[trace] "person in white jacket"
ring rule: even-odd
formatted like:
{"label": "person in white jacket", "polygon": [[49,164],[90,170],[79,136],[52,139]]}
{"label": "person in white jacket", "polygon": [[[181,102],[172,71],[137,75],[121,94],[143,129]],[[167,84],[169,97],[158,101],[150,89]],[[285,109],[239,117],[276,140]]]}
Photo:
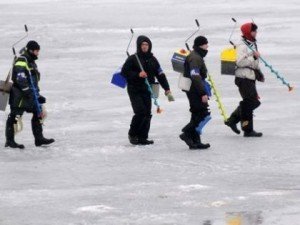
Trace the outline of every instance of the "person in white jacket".
{"label": "person in white jacket", "polygon": [[[256,40],[257,32],[257,25],[253,23],[247,23],[241,26],[242,37],[240,43],[236,46],[237,52],[237,58],[235,76],[235,83],[238,87],[242,98],[242,100],[239,105],[236,109],[231,115],[229,119],[224,123],[231,128],[235,133],[240,134],[240,130],[237,128],[237,124],[241,121],[241,126],[244,133],[244,137],[262,137],[263,134],[260,132],[256,132],[253,128],[253,111],[261,104],[259,98],[256,87],[256,80],[264,82],[264,77],[259,67],[259,60],[260,54],[258,51]],[[255,51],[253,51],[247,46],[249,46]]]}

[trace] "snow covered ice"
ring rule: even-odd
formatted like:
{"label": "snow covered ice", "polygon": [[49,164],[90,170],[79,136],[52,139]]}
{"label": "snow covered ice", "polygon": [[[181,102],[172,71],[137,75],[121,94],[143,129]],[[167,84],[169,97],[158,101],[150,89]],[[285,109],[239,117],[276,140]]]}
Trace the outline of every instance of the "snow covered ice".
{"label": "snow covered ice", "polygon": [[[300,121],[300,97],[299,93],[300,49],[300,3],[296,0],[210,1],[148,0],[140,1],[102,0],[0,0],[0,63],[1,79],[5,78],[12,59],[11,44],[24,34],[23,25],[28,24],[30,38],[39,41],[42,49],[38,65],[42,74],[41,89],[47,100],[48,117],[45,127],[45,135],[56,139],[56,144],[47,148],[36,148],[31,134],[30,115],[24,115],[24,131],[15,138],[27,148],[23,151],[4,149],[4,129],[8,111],[0,113],[0,225],[113,225],[126,224],[147,225],[174,224],[183,225],[210,224],[214,225],[237,224],[251,225],[262,224],[267,225],[300,224]],[[195,28],[194,19],[198,18],[201,25],[201,33],[208,37],[210,47],[206,61],[222,96],[227,113],[231,112],[241,99],[231,76],[221,76],[219,57],[221,50],[228,45],[228,39],[232,26],[231,17],[235,17],[242,23],[254,19],[259,28],[259,47],[261,54],[297,88],[291,93],[261,64],[266,77],[266,83],[257,86],[263,104],[255,113],[255,128],[265,133],[262,139],[246,139],[233,133],[223,122],[214,99],[210,101],[213,118],[205,129],[202,141],[211,143],[211,149],[206,151],[189,151],[178,137],[180,130],[189,119],[187,96],[176,88],[179,74],[172,71],[170,60],[174,51],[184,46],[184,40]],[[128,144],[127,134],[132,112],[126,91],[110,85],[111,74],[126,60],[125,50],[130,36],[129,27],[135,28],[136,35],[143,34],[152,37],[154,53],[160,61],[168,77],[176,101],[170,104],[162,93],[160,99],[164,114],[154,115],[150,136],[157,142],[152,147],[133,147]],[[235,29],[234,40],[239,40],[239,30]],[[133,53],[135,49],[134,43],[129,50]]]}

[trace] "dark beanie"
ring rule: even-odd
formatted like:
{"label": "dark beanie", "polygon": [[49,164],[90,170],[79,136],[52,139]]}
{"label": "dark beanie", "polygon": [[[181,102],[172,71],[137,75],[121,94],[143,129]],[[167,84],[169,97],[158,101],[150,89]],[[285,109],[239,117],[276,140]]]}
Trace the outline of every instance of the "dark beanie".
{"label": "dark beanie", "polygon": [[208,44],[208,41],[206,37],[202,36],[198,36],[194,41],[194,47],[202,46],[203,45]]}
{"label": "dark beanie", "polygon": [[40,45],[35,41],[32,40],[28,42],[26,46],[27,51],[28,50],[32,50],[32,51],[36,50],[40,50]]}

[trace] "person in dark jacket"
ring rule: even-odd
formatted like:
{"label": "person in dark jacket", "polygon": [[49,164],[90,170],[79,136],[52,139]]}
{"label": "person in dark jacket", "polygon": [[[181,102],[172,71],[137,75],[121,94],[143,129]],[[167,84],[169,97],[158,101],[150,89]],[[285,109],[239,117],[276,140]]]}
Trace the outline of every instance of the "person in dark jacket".
{"label": "person in dark jacket", "polygon": [[[241,43],[236,46],[237,52],[237,68],[235,72],[235,83],[238,87],[242,100],[236,110],[232,113],[230,117],[225,123],[228,126],[237,134],[240,134],[240,130],[237,128],[237,124],[241,121],[241,126],[244,133],[244,137],[261,137],[263,134],[260,132],[256,132],[253,127],[253,111],[261,105],[259,98],[256,87],[256,80],[264,82],[264,76],[261,71],[259,65],[259,58],[260,54],[257,49],[256,37],[257,35],[257,25],[253,23],[247,23],[241,26],[242,36]],[[249,46],[256,51],[250,50],[248,46]]]}
{"label": "person in dark jacket", "polygon": [[192,80],[192,84],[189,91],[186,92],[189,102],[190,106],[191,118],[190,122],[182,129],[182,133],[180,137],[189,147],[191,149],[206,149],[210,147],[210,145],[201,143],[201,139],[199,134],[196,129],[199,125],[206,117],[210,115],[208,101],[208,94],[205,87],[205,82],[204,82],[207,77],[207,69],[203,58],[207,55],[208,42],[207,38],[202,36],[198,36],[194,41],[193,51],[188,55],[185,64],[185,70],[184,77],[190,78]]}
{"label": "person in dark jacket", "polygon": [[[129,133],[129,140],[131,144],[136,145],[147,145],[155,143],[153,140],[148,140],[148,136],[152,115],[151,109],[152,107],[151,94],[146,83],[146,78],[151,85],[155,84],[157,80],[164,90],[167,97],[169,101],[175,101],[170,90],[170,87],[166,77],[158,61],[152,52],[152,42],[148,37],[144,36],[139,36],[137,39],[137,53],[133,55],[129,56],[122,68],[122,74],[126,77],[128,85],[127,86],[127,90],[131,103],[133,109],[134,115],[131,122]],[[137,55],[140,60],[143,67],[144,71],[142,71],[137,60],[136,55]]]}
{"label": "person in dark jacket", "polygon": [[[38,70],[37,66],[35,62],[38,58],[40,48],[39,44],[35,41],[29,41],[26,46],[24,53],[19,57],[17,58],[13,67],[13,71],[12,75],[13,85],[10,93],[10,97],[9,102],[11,111],[8,117],[6,124],[6,142],[5,147],[18,148],[23,149],[24,145],[16,143],[14,137],[15,135],[14,126],[17,121],[16,119],[22,116],[24,112],[33,113],[32,121],[32,129],[35,140],[35,145],[38,146],[47,145],[53,143],[55,139],[48,139],[44,138],[43,133],[42,122],[45,115],[39,111],[41,111],[41,106],[42,104],[46,103],[46,98],[41,95],[40,94],[38,83],[40,80],[40,74]],[[40,110],[37,109],[38,105],[40,108]],[[38,103],[35,101],[36,99]]]}

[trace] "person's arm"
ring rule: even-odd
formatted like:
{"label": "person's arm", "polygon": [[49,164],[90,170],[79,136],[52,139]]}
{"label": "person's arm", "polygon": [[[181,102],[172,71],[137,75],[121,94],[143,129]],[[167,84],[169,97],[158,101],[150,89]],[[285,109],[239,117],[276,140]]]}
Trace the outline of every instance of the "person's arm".
{"label": "person's arm", "polygon": [[36,91],[37,89],[38,93],[40,92],[39,83],[41,76],[41,75],[36,64],[34,62],[33,65],[32,65],[34,73],[35,81]]}
{"label": "person's arm", "polygon": [[206,76],[202,74],[201,73],[203,65],[204,67],[204,62],[200,62],[202,61],[195,59],[191,59],[187,62],[189,63],[190,73],[191,78],[193,87],[195,87],[196,90],[199,95],[202,96],[206,95],[205,87],[202,78],[202,76]]}
{"label": "person's arm", "polygon": [[160,65],[160,64],[156,58],[154,58],[156,62],[156,68],[155,68],[157,72],[156,72],[155,76],[157,79],[159,83],[165,91],[165,96],[167,96],[169,102],[175,101],[175,99],[171,92],[169,83],[165,74]]}
{"label": "person's arm", "polygon": [[160,65],[157,59],[155,58],[154,58],[156,66],[155,70],[156,70],[155,76],[157,79],[159,83],[165,91],[166,92],[170,91],[170,87],[167,79],[165,74]]}
{"label": "person's arm", "polygon": [[141,79],[139,75],[141,73],[135,69],[134,60],[135,60],[133,56],[130,56],[126,61],[123,66],[121,72],[128,80],[134,80]]}

